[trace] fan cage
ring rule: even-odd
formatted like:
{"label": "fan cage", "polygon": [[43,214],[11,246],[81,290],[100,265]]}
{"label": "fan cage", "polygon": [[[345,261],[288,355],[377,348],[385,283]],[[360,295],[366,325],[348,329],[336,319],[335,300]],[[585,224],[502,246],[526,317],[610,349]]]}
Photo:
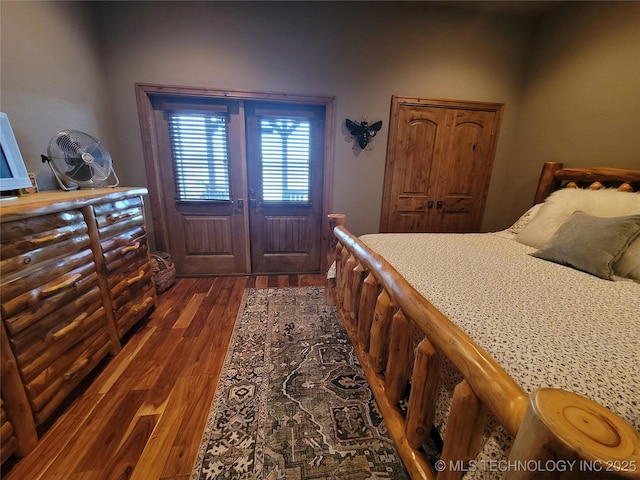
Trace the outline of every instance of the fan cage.
{"label": "fan cage", "polygon": [[61,187],[66,190],[81,187],[88,188],[111,187],[119,185],[119,181],[113,169],[111,156],[98,139],[86,133],[73,130],[62,130],[51,139],[48,150],[49,164]]}

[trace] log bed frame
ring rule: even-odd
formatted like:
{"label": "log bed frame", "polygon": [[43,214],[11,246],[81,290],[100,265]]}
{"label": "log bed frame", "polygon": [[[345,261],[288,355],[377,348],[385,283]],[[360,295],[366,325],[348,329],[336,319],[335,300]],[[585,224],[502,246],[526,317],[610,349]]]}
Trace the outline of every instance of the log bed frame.
{"label": "log bed frame", "polygon": [[[336,261],[336,278],[327,278],[326,303],[336,305],[396,447],[412,479],[455,479],[463,477],[463,469],[451,467],[472,460],[477,456],[487,415],[490,411],[515,439],[508,458],[508,462],[524,462],[575,461],[582,469],[573,468],[563,474],[553,471],[546,476],[529,468],[515,468],[506,472],[506,479],[553,478],[640,478],[640,435],[629,423],[595,402],[571,392],[545,388],[528,395],[516,383],[490,356],[415,290],[393,267],[345,229],[345,215],[331,214],[328,219],[327,249],[329,265]],[[566,169],[556,162],[544,164],[533,203],[539,203],[555,190],[562,187],[602,188],[614,185],[625,191],[637,191],[640,187],[640,170],[604,168]],[[443,355],[448,358],[464,377],[455,389],[447,424],[447,432],[455,432],[455,438],[446,437],[437,471],[420,447],[428,441],[433,422]],[[398,407],[410,380],[411,386],[405,413]],[[421,331],[424,337],[414,349],[414,329]]]}

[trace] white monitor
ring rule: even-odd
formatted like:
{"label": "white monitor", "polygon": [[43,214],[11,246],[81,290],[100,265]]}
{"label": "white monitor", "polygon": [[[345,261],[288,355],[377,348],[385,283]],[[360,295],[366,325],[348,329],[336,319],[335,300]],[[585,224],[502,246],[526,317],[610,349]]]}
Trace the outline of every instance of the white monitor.
{"label": "white monitor", "polygon": [[27,188],[32,186],[29,176],[12,130],[8,117],[5,113],[0,112],[0,190],[2,193],[23,188]]}

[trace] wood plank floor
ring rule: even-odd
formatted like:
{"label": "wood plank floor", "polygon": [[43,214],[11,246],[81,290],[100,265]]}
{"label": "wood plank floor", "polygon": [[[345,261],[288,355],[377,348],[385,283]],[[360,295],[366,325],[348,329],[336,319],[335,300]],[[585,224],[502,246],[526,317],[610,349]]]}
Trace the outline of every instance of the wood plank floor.
{"label": "wood plank floor", "polygon": [[158,297],[156,308],[129,338],[121,353],[105,362],[86,384],[81,387],[64,411],[46,431],[35,450],[19,461],[9,461],[3,466],[2,477],[6,480],[92,480],[133,479],[140,480],[173,479],[187,480],[190,475],[242,297],[246,287],[324,286],[323,275],[290,275],[285,276],[230,277],[179,279],[171,289]]}

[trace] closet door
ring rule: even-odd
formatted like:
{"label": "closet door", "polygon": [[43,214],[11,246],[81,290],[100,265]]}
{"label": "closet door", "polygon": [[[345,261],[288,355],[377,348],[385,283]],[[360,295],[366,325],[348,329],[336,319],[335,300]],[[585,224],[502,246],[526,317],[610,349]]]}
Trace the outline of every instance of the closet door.
{"label": "closet door", "polygon": [[492,168],[495,149],[495,139],[497,128],[497,112],[480,110],[451,109],[447,111],[448,121],[447,135],[441,161],[437,162],[437,176],[433,177],[431,192],[434,192],[435,207],[431,212],[430,232],[465,232],[478,231],[481,225]]}
{"label": "closet door", "polygon": [[392,111],[392,122],[390,129],[385,178],[381,232],[423,232],[431,230],[431,216],[429,211],[435,207],[435,194],[433,190],[432,179],[437,176],[437,169],[445,147],[448,110],[442,108],[407,104]]}
{"label": "closet door", "polygon": [[480,229],[493,162],[502,108],[502,104],[429,100],[393,96],[380,231],[385,232],[472,232]]}

